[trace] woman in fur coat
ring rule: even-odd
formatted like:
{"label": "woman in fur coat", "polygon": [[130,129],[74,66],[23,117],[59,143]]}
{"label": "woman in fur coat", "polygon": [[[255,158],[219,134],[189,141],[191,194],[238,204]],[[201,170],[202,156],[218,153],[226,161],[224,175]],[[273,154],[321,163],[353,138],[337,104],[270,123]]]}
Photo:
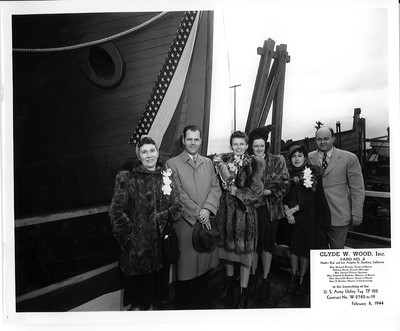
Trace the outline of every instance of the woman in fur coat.
{"label": "woman in fur coat", "polygon": [[175,221],[179,217],[182,206],[178,189],[170,169],[164,169],[157,163],[159,155],[158,149],[154,140],[146,136],[139,141],[136,147],[136,155],[141,163],[131,171],[120,171],[116,177],[114,193],[109,212],[110,221],[113,233],[121,247],[120,267],[124,275],[124,306],[131,305],[131,310],[150,310],[157,302],[157,296],[164,292],[168,286],[168,276],[169,266],[164,266],[162,261],[160,239],[166,225]]}
{"label": "woman in fur coat", "polygon": [[[290,187],[290,178],[285,159],[282,155],[274,155],[268,152],[269,147],[268,136],[273,126],[269,125],[254,129],[249,135],[249,149],[254,155],[262,158],[265,163],[265,170],[263,178],[264,187],[263,198],[257,205],[257,213],[259,229],[259,236],[257,252],[261,258],[262,264],[262,281],[261,286],[258,290],[260,300],[270,299],[270,293],[271,283],[269,275],[272,263],[273,253],[277,240],[279,221],[285,218],[285,214],[283,204],[283,199]],[[258,264],[256,260],[252,268],[252,275],[250,275],[249,286],[250,295],[257,288],[256,275],[256,270]]]}
{"label": "woman in fur coat", "polygon": [[234,297],[234,262],[240,263],[240,295],[235,308],[248,308],[248,294],[247,289],[251,267],[257,246],[258,234],[257,215],[255,205],[262,197],[263,191],[263,184],[262,180],[264,163],[260,160],[245,153],[248,146],[248,137],[244,132],[236,131],[230,136],[230,144],[233,154],[228,155],[225,159],[220,155],[214,156],[214,163],[221,179],[223,190],[220,202],[220,207],[216,216],[220,234],[219,257],[226,261],[226,271],[227,279],[226,286],[220,296],[221,301],[232,302]]}

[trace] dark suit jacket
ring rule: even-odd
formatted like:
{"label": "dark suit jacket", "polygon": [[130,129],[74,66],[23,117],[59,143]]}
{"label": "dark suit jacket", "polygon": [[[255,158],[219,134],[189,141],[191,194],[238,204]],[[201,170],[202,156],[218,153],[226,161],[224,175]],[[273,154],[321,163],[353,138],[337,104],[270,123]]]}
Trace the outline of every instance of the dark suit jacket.
{"label": "dark suit jacket", "polygon": [[[324,193],[328,202],[331,214],[331,226],[342,226],[349,225],[352,215],[363,218],[363,207],[365,195],[364,183],[360,164],[355,154],[333,147],[333,152],[329,163],[322,177]],[[310,163],[314,165],[319,165],[318,151],[314,151],[308,154]]]}

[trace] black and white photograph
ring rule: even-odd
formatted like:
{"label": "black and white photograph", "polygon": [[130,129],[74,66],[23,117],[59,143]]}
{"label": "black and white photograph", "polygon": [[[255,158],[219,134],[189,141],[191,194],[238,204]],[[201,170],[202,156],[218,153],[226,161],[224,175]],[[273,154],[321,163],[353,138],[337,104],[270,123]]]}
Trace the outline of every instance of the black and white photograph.
{"label": "black and white photograph", "polygon": [[123,327],[183,329],[260,328],[336,330],[340,322],[345,330],[354,328],[396,330],[400,329],[400,311],[398,281],[399,228],[397,220],[399,199],[395,143],[399,138],[399,4],[394,1],[270,1],[83,1],[2,1],[0,5],[1,113],[2,313],[4,326],[14,330],[63,328],[104,329]]}

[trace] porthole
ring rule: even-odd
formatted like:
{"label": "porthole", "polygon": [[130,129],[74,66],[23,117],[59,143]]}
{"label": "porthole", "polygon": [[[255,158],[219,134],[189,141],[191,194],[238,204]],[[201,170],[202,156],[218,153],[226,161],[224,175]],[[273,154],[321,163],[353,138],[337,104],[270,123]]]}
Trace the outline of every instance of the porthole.
{"label": "porthole", "polygon": [[[122,56],[116,46],[111,42],[104,43],[80,49],[78,55],[79,63],[83,73],[93,84],[102,88],[113,88],[119,85],[124,77],[125,69],[125,65]],[[103,37],[99,35],[89,35],[82,40],[81,43],[102,39]]]}

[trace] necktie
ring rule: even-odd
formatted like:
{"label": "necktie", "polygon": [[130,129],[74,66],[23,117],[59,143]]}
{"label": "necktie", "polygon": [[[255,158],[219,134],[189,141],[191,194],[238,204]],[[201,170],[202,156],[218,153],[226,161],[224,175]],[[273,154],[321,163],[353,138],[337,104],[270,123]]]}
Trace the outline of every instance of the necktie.
{"label": "necktie", "polygon": [[324,171],[326,169],[328,165],[327,159],[327,155],[328,154],[324,153],[322,163],[322,167]]}
{"label": "necktie", "polygon": [[197,158],[197,155],[195,155],[194,157],[193,155],[193,160],[196,165]]}

